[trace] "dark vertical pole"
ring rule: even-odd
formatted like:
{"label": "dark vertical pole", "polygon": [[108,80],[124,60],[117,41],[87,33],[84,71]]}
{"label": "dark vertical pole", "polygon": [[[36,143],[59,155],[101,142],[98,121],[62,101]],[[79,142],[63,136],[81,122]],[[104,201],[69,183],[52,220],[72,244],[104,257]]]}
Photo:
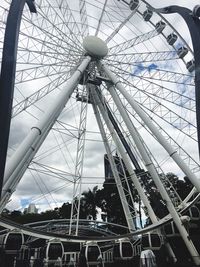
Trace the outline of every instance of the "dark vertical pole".
{"label": "dark vertical pole", "polygon": [[116,132],[120,139],[122,143],[134,166],[137,171],[141,171],[142,170],[138,162],[131,149],[126,140],[113,116],[107,105],[105,105],[106,107],[106,111],[107,109],[108,116],[116,131]]}
{"label": "dark vertical pole", "polygon": [[[10,7],[7,19],[4,41],[2,60],[0,79],[0,198],[1,196],[6,159],[8,143],[8,139],[9,135],[12,109],[13,95],[14,89],[15,77],[16,63],[17,51],[19,32],[22,14],[23,10],[26,0],[13,0]],[[31,12],[37,12],[34,8],[34,3],[29,0],[27,3]]]}

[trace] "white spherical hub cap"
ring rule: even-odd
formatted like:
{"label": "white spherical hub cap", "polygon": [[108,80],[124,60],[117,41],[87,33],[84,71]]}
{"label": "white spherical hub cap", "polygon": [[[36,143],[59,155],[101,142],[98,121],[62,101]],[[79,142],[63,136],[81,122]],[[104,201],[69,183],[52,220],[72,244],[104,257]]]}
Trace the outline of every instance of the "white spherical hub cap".
{"label": "white spherical hub cap", "polygon": [[105,42],[103,41],[99,38],[95,36],[87,36],[83,41],[83,47],[86,51],[91,57],[94,57],[99,59],[105,57],[108,53],[108,48]]}

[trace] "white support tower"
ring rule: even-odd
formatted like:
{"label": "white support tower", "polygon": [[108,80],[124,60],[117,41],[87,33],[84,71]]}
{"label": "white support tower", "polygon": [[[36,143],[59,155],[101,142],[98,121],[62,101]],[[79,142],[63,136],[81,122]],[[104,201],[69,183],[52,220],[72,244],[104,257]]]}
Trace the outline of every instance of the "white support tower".
{"label": "white support tower", "polygon": [[29,164],[40,147],[45,139],[56,120],[65,106],[78,83],[81,78],[83,73],[91,60],[91,57],[86,57],[82,62],[77,68],[71,77],[66,84],[66,85],[55,100],[54,105],[52,105],[48,112],[31,128],[30,132],[10,159],[6,165],[4,179],[1,202],[0,203],[0,213],[8,202],[12,194],[15,190]]}
{"label": "white support tower", "polygon": [[99,112],[97,108],[98,105],[104,120],[108,128],[110,133],[113,137],[114,141],[117,143],[116,141],[118,138],[115,133],[114,129],[111,124],[108,117],[105,112],[102,104],[99,100],[94,92],[93,97],[94,102],[93,107],[94,111],[100,131],[104,142],[104,144],[107,154],[111,167],[119,194],[126,219],[128,227],[130,232],[134,230],[135,230],[135,225],[134,223],[135,211],[133,207],[134,214],[132,214],[126,198],[120,177],[113,157],[112,154],[106,135],[103,124],[101,120]]}
{"label": "white support tower", "polygon": [[73,189],[73,194],[71,212],[69,231],[69,234],[72,234],[72,230],[74,224],[75,226],[75,233],[76,237],[78,235],[79,221],[80,208],[81,200],[81,191],[83,168],[84,155],[85,141],[86,130],[87,116],[88,105],[89,95],[88,96],[86,85],[83,84],[83,89],[81,95],[79,96],[81,104],[80,115],[78,134],[78,138],[76,159],[75,168],[75,175]]}
{"label": "white support tower", "polygon": [[[128,115],[124,111],[124,109],[120,102],[120,100],[117,96],[116,92],[112,91],[112,97],[114,98],[116,105],[120,108],[120,112],[124,119],[129,130],[132,135],[132,137],[136,144],[145,162],[146,166],[160,193],[167,206],[168,209],[184,241],[186,246],[192,257],[196,265],[200,265],[200,258],[199,254],[190,238],[188,233],[181,221],[180,217],[173,204],[164,186],[161,181],[150,157],[139,137],[139,134],[136,132],[134,127],[129,119]],[[199,184],[196,178],[178,156],[174,150],[173,150],[162,136],[156,129],[149,118],[139,106],[136,102],[126,91],[119,80],[117,78],[107,67],[100,63],[101,69],[111,80],[117,89],[122,93],[126,100],[130,103],[132,107],[138,114],[143,120],[150,129],[156,136],[160,142],[167,151],[172,153],[171,156],[179,165],[186,173],[190,174],[191,181],[196,185],[198,190]]]}

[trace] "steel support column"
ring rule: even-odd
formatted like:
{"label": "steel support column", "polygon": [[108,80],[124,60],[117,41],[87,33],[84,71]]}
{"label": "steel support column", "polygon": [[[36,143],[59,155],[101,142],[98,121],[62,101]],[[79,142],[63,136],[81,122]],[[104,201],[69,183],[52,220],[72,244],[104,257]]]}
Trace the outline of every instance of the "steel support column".
{"label": "steel support column", "polygon": [[15,152],[6,165],[3,188],[2,193],[2,198],[0,204],[0,212],[3,209],[17,185],[29,164],[52,127],[58,117],[68,101],[71,95],[78,83],[84,71],[88,65],[91,59],[88,55],[82,62],[71,77],[66,83],[66,85],[57,97],[54,102],[54,103],[44,115],[38,122],[37,124],[32,127],[30,132]]}
{"label": "steel support column", "polygon": [[4,41],[3,50],[1,69],[0,80],[0,198],[1,194],[5,167],[10,127],[14,89],[15,77],[16,66],[17,50],[19,33],[22,15],[25,3],[27,2],[31,13],[36,13],[36,9],[33,0],[13,0],[10,7],[7,19]]}
{"label": "steel support column", "polygon": [[100,118],[100,115],[98,110],[97,107],[98,106],[104,120],[108,128],[110,133],[112,136],[116,146],[120,153],[121,155],[119,140],[110,121],[105,109],[104,108],[102,103],[96,93],[97,92],[93,92],[93,99],[94,101],[93,108],[95,115],[104,143],[104,144],[106,151],[111,167],[119,194],[127,223],[130,232],[132,232],[136,230],[133,217],[125,195],[121,180],[114,161],[111,150],[109,146],[104,128]]}
{"label": "steel support column", "polygon": [[[133,137],[139,150],[145,161],[147,167],[162,197],[165,202],[170,213],[178,229],[191,256],[193,260],[196,265],[200,265],[200,256],[188,234],[175,208],[174,207],[172,202],[166,191],[164,186],[161,181],[148,154],[145,150],[142,143],[140,142],[139,137],[136,141],[137,134]],[[174,150],[167,142],[161,134],[153,124],[150,119],[142,109],[126,90],[125,90],[120,81],[107,67],[102,64],[98,64],[101,68],[111,80],[115,86],[122,94],[131,106],[144,122],[147,126],[157,138],[160,143],[167,151],[175,161],[179,163],[182,168],[190,174],[190,178],[192,178],[192,182],[195,182],[199,187],[199,182],[189,169]],[[124,120],[127,122],[127,126],[130,132],[134,133],[134,129],[128,121],[129,120],[123,111],[120,110]],[[119,109],[120,103],[116,103],[117,97],[113,95],[114,100]]]}

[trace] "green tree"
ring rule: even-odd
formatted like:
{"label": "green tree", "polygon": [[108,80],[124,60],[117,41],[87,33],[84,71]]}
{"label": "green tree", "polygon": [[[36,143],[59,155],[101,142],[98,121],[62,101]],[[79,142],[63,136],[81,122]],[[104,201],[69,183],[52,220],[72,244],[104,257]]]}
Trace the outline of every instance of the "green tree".
{"label": "green tree", "polygon": [[108,221],[110,222],[127,226],[126,220],[121,202],[116,185],[114,179],[110,179],[109,181],[104,182],[103,187],[102,189],[97,191],[96,196],[97,202],[97,206],[101,208],[101,210],[107,214]]}
{"label": "green tree", "polygon": [[98,187],[99,186],[95,186],[92,190],[90,189],[87,190],[89,191],[84,191],[82,194],[81,200],[80,211],[80,218],[86,219],[89,215],[92,216],[93,220],[96,220],[97,216],[97,205],[96,194]]}
{"label": "green tree", "polygon": [[63,204],[59,209],[58,207],[58,211],[61,219],[62,218],[70,219],[71,211],[71,203],[67,202],[68,203],[63,203]]}

